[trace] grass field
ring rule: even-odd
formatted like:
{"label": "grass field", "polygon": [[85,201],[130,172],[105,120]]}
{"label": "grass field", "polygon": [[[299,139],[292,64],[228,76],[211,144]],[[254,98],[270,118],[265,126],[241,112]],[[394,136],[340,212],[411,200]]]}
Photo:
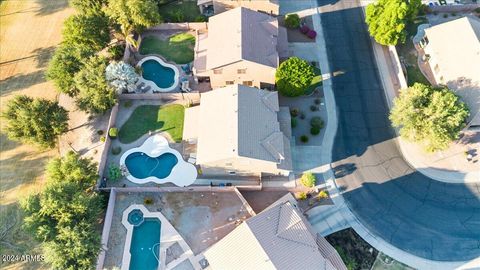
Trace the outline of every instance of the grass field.
{"label": "grass field", "polygon": [[140,53],[144,55],[151,54],[157,54],[165,57],[168,61],[172,61],[178,64],[186,64],[192,62],[194,58],[194,53],[193,49],[195,44],[195,38],[193,35],[186,33],[182,33],[175,35],[171,36],[168,40],[164,40],[157,38],[153,36],[148,36],[143,39],[140,46]]}
{"label": "grass field", "polygon": [[194,22],[200,16],[201,16],[199,8],[197,5],[197,1],[193,0],[185,0],[183,1],[177,1],[160,7],[159,12],[164,21],[169,22]]}
{"label": "grass field", "polygon": [[175,105],[158,106],[156,105],[145,105],[137,107],[124,125],[120,128],[119,137],[120,142],[125,143],[131,143],[150,131],[165,131],[169,133],[173,140],[177,142],[181,141],[183,132],[184,112],[185,110],[183,106],[175,104]]}
{"label": "grass field", "polygon": [[[0,2],[0,105],[3,109],[6,102],[14,96],[20,94],[51,99],[57,99],[57,93],[52,83],[46,81],[44,75],[47,64],[56,47],[61,40],[61,29],[64,19],[72,14],[73,10],[69,8],[67,0],[26,0],[22,1],[9,0]],[[44,182],[44,166],[50,159],[58,154],[58,150],[39,150],[34,147],[15,142],[7,139],[3,132],[3,123],[0,119],[0,219],[0,254],[42,254],[40,247],[21,227],[23,217],[18,205],[19,200],[29,193],[41,190]],[[10,264],[2,264],[0,268],[9,270],[20,269],[49,269],[44,264],[36,262],[24,263],[17,262]]]}

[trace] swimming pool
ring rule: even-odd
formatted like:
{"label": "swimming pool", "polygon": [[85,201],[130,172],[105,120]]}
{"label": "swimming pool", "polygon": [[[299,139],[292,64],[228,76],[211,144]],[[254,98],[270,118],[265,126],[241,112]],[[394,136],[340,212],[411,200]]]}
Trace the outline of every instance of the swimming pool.
{"label": "swimming pool", "polygon": [[174,89],[178,86],[179,76],[179,72],[177,67],[171,64],[164,62],[161,58],[154,56],[149,56],[142,59],[137,65],[142,68],[142,77],[140,82],[147,84],[153,88],[155,92],[166,92],[170,91]]}
{"label": "swimming pool", "polygon": [[145,218],[141,224],[134,226],[132,236],[130,247],[130,256],[131,254],[129,270],[154,270],[158,269],[160,253],[160,243],[161,223],[158,218]]}
{"label": "swimming pool", "polygon": [[152,157],[142,152],[135,152],[128,155],[125,160],[125,164],[131,174],[135,177],[140,179],[144,179],[152,176],[156,177],[160,179],[166,178],[171,172],[174,166],[178,163],[178,159],[174,154],[170,153],[165,153],[160,155],[156,157]]}
{"label": "swimming pool", "polygon": [[132,182],[138,184],[144,184],[149,182],[153,182],[159,184],[170,182],[181,187],[193,184],[197,176],[197,169],[193,164],[186,162],[178,151],[170,147],[166,138],[159,134],[156,134],[146,139],[141,146],[129,149],[120,157],[120,165],[127,179]]}

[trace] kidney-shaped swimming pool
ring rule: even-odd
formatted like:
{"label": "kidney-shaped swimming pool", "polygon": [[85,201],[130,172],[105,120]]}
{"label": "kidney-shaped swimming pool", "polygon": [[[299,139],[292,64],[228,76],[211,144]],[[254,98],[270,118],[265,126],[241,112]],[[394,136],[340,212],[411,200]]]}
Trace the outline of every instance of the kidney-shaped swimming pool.
{"label": "kidney-shaped swimming pool", "polygon": [[178,162],[177,157],[173,154],[168,152],[156,157],[152,157],[142,152],[133,152],[126,157],[125,162],[129,172],[135,177],[140,179],[144,179],[153,176],[161,179],[165,178],[170,175],[173,168]]}

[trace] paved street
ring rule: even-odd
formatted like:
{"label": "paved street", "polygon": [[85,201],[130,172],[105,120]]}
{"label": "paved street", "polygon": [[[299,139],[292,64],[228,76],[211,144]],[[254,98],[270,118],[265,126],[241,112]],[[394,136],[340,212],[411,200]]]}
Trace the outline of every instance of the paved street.
{"label": "paved street", "polygon": [[337,2],[330,0],[318,0],[319,6],[324,6],[328,11],[321,14],[321,18],[331,70],[333,75],[332,82],[338,114],[338,128],[333,149],[333,167],[337,182],[350,209],[368,230],[398,248],[424,258],[441,261],[464,261],[480,256],[480,184],[449,184],[432,180],[417,172],[408,165],[399,152],[393,131],[388,120],[388,109],[381,84],[361,8],[352,6],[352,1],[344,0]]}

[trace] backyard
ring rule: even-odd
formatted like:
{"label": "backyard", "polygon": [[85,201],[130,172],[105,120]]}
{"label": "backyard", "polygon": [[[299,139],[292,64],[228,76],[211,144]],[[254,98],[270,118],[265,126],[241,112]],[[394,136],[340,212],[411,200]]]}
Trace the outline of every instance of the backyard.
{"label": "backyard", "polygon": [[143,105],[136,108],[126,122],[122,126],[119,131],[119,139],[121,143],[127,144],[135,141],[145,134],[146,134],[150,131],[164,131],[168,132],[172,139],[176,142],[180,142],[182,139],[184,115],[185,108],[181,105],[175,104],[162,106],[158,105]]}
{"label": "backyard", "polygon": [[192,34],[186,33],[179,33],[171,36],[166,40],[160,38],[156,36],[146,36],[142,41],[140,47],[140,53],[144,55],[151,54],[155,54],[163,56],[166,60],[174,62],[178,64],[186,64],[192,62],[194,58],[194,53],[193,49],[195,44],[195,38]]}
{"label": "backyard", "polygon": [[160,6],[159,11],[161,16],[165,22],[189,22],[202,21],[206,19],[205,17],[200,14],[199,8],[197,5],[197,1],[185,0],[181,1],[175,1],[171,3],[164,5]]}

